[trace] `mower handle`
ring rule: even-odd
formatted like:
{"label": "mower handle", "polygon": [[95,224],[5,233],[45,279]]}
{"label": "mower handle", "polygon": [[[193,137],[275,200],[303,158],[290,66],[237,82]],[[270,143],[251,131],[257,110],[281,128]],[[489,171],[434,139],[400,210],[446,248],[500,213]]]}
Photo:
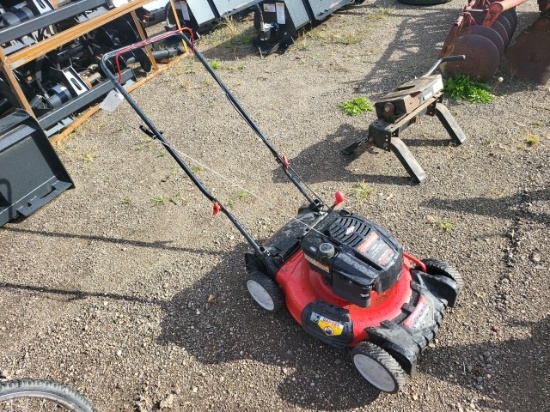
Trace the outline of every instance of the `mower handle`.
{"label": "mower handle", "polygon": [[[127,52],[153,43],[171,37],[177,37],[184,41],[204,67],[217,83],[224,92],[227,98],[249,126],[260,139],[272,154],[276,161],[281,165],[284,172],[287,177],[307,200],[309,204],[318,209],[322,208],[324,204],[312,190],[304,184],[300,177],[291,172],[287,158],[278,153],[271,143],[255,123],[233,95],[228,88],[211,67],[202,54],[195,49],[194,42],[187,37],[181,30],[174,30],[157,35],[137,43],[132,44],[109,52],[103,55],[100,61],[100,66],[105,73],[115,84],[117,83],[112,72],[108,70],[106,62],[111,58]],[[156,129],[132,100],[127,93],[123,93],[124,97],[142,118],[151,131],[158,137]],[[116,60],[114,65],[118,67],[118,60]],[[122,89],[122,85],[116,89]],[[182,30],[190,30],[186,28]],[[312,194],[308,193],[309,190]]]}
{"label": "mower handle", "polygon": [[[168,32],[122,48],[105,53],[102,57],[99,63],[102,70],[114,85],[117,91],[122,94],[125,99],[145,123],[148,129],[146,133],[153,138],[159,140],[174,159],[203,194],[207,198],[214,204],[214,215],[220,211],[224,213],[245,238],[259,256],[264,256],[269,255],[268,251],[257,243],[248,232],[240,223],[235,216],[222,205],[213,194],[211,194],[208,190],[196,176],[183,160],[178,153],[168,142],[161,131],[159,131],[153,123],[137,104],[118,80],[115,75],[107,66],[107,61],[116,55],[118,60],[119,55],[135,49],[143,47],[157,41],[173,36],[179,37],[192,49],[194,49],[193,44],[182,32]],[[118,61],[115,61],[115,66],[118,66]]]}
{"label": "mower handle", "polygon": [[426,77],[432,74],[433,71],[441,64],[445,62],[452,61],[461,61],[466,59],[466,55],[457,55],[453,56],[449,56],[441,58],[435,62],[433,66],[422,76],[420,77]]}
{"label": "mower handle", "polygon": [[[258,256],[269,257],[269,251],[257,243],[232,213],[223,206],[208,190],[196,176],[183,160],[178,153],[167,141],[164,136],[137,104],[108,67],[107,61],[116,56],[114,66],[119,70],[118,56],[132,50],[146,46],[169,37],[176,37],[181,39],[192,51],[205,68],[216,81],[238,112],[268,148],[278,162],[283,165],[283,169],[288,178],[306,198],[315,209],[320,210],[324,205],[321,201],[310,196],[302,184],[299,178],[294,176],[289,170],[288,163],[285,157],[279,154],[248,115],[226,86],[209,65],[205,58],[194,47],[194,42],[179,30],[174,31],[167,32],[104,54],[99,63],[101,68],[105,74],[114,85],[116,90],[120,93],[144,122],[153,138],[159,140],[170,154],[202,193],[206,197],[214,204],[214,213],[223,212],[250,244]],[[269,260],[263,260],[269,267]],[[275,273],[276,269],[269,269]]]}

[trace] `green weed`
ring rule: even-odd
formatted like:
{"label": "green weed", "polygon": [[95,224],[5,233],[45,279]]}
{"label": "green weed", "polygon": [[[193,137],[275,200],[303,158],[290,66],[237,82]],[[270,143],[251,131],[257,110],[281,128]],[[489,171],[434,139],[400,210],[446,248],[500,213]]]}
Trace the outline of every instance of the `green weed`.
{"label": "green weed", "polygon": [[528,134],[528,135],[524,137],[524,141],[527,146],[531,147],[540,144],[540,138],[535,134]]}
{"label": "green weed", "polygon": [[237,192],[237,197],[241,200],[245,199],[247,198],[249,194],[248,192],[244,190],[239,190],[241,191]]}
{"label": "green weed", "polygon": [[347,45],[359,44],[364,39],[363,34],[364,33],[347,33],[349,34],[345,34],[342,36],[336,36],[332,39],[332,43],[338,44]]}
{"label": "green weed", "polygon": [[474,103],[488,103],[492,102],[495,96],[494,94],[490,93],[490,86],[477,79],[472,78],[466,75],[459,74],[445,80],[444,85],[444,91],[447,95],[456,100],[465,100]]}
{"label": "green weed", "polygon": [[374,12],[367,14],[366,18],[369,20],[383,20],[391,16],[392,10],[393,12],[392,8],[378,7],[377,6]]}
{"label": "green weed", "polygon": [[183,195],[184,194],[180,191],[178,191],[171,197],[169,198],[170,202],[176,205],[177,205],[181,202]]}
{"label": "green weed", "polygon": [[369,187],[364,181],[361,181],[352,187],[352,191],[355,195],[357,199],[360,203],[366,200],[370,195],[374,194],[375,190],[373,187]]}
{"label": "green weed", "polygon": [[212,60],[210,63],[210,67],[214,70],[219,70],[217,69],[221,68],[221,62],[218,60]]}
{"label": "green weed", "polygon": [[165,195],[154,195],[149,198],[155,203],[155,205],[163,205],[166,203],[166,199],[167,200]]}
{"label": "green weed", "polygon": [[250,45],[257,35],[255,29],[246,25],[246,23],[228,18],[223,21],[220,25],[207,36],[205,36],[202,40],[215,47],[234,48],[250,47]]}
{"label": "green weed", "polygon": [[340,108],[341,108],[343,112],[350,116],[357,116],[365,112],[373,111],[374,107],[372,103],[367,98],[363,97],[358,97],[340,104]]}
{"label": "green weed", "polygon": [[438,221],[437,224],[440,229],[444,231],[449,231],[451,230],[453,226],[453,222],[451,220],[447,219],[442,219]]}

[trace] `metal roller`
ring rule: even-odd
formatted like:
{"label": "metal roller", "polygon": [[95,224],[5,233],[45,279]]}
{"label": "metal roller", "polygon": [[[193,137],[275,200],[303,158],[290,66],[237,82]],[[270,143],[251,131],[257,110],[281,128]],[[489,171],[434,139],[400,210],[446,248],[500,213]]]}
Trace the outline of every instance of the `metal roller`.
{"label": "metal roller", "polygon": [[503,56],[506,46],[505,42],[502,36],[495,30],[491,27],[488,27],[477,25],[466,27],[461,33],[461,36],[472,34],[479,35],[485,37],[491,41],[495,45],[498,50],[499,55],[500,59]]}
{"label": "metal roller", "polygon": [[440,67],[442,73],[444,77],[450,77],[459,74],[463,74],[472,77],[477,77],[485,81],[493,76],[497,70],[500,58],[498,49],[493,42],[483,35],[475,34],[466,34],[458,38],[453,44],[451,54],[458,55],[467,55],[464,61],[449,62],[443,63]]}
{"label": "metal roller", "polygon": [[498,21],[496,21],[492,24],[491,29],[492,29],[498,33],[502,40],[504,44],[505,49],[510,40],[508,36],[505,27]]}

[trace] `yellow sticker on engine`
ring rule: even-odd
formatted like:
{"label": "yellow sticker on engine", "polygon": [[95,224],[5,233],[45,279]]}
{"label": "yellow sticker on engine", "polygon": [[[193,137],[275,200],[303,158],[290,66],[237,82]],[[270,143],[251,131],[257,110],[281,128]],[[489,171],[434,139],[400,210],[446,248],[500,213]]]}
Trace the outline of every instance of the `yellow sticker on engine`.
{"label": "yellow sticker on engine", "polygon": [[340,323],[319,315],[315,314],[316,322],[320,329],[328,336],[341,336],[344,328],[344,324]]}

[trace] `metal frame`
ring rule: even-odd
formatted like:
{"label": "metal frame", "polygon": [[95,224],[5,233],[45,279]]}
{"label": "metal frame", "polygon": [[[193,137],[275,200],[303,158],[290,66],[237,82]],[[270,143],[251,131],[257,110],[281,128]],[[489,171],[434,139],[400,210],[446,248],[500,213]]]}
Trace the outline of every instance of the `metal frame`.
{"label": "metal frame", "polygon": [[80,1],[68,4],[58,9],[47,12],[32,19],[14,26],[10,26],[0,30],[0,44],[4,44],[8,42],[22,37],[28,34],[48,26],[82,13],[88,10],[107,4],[107,0],[80,0]]}

